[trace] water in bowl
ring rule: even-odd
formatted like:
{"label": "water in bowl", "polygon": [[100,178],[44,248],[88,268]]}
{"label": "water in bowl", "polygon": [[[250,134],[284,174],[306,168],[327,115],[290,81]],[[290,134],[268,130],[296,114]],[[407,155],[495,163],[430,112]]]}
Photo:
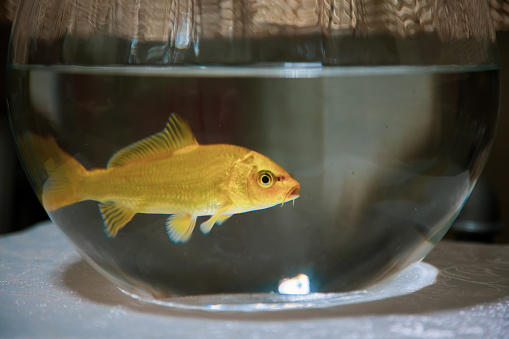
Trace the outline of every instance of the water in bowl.
{"label": "water in bowl", "polygon": [[[106,237],[97,200],[84,200],[49,212],[50,216],[89,262],[131,294],[159,299],[201,295],[267,293],[271,295],[343,292],[362,288],[422,258],[447,230],[475,183],[492,141],[498,106],[498,70],[494,67],[406,67],[338,68],[296,63],[249,67],[107,67],[43,66],[11,67],[9,71],[9,105],[16,139],[36,192],[41,195],[47,176],[48,161],[57,167],[61,165],[51,152],[29,140],[31,134],[52,138],[65,153],[73,157],[86,169],[105,168],[112,155],[127,146],[162,130],[172,112],[187,120],[199,144],[229,144],[241,146],[267,156],[291,174],[300,184],[300,197],[292,203],[234,215],[220,226],[214,226],[209,234],[202,234],[197,226],[188,242],[176,244],[168,237],[165,226],[166,214],[138,214],[114,237]],[[209,218],[199,216],[198,225]]]}

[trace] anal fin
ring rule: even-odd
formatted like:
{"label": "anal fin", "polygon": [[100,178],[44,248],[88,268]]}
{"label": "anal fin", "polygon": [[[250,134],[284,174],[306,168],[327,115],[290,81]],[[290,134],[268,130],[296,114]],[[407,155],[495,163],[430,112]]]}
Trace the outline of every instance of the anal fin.
{"label": "anal fin", "polygon": [[104,223],[105,228],[104,230],[105,234],[109,237],[115,237],[120,229],[126,225],[133,217],[137,213],[117,203],[100,203],[99,207]]}
{"label": "anal fin", "polygon": [[183,243],[187,242],[190,238],[196,224],[197,215],[187,214],[174,214],[167,219],[166,223],[166,227],[167,233],[169,237],[173,242],[178,243]]}

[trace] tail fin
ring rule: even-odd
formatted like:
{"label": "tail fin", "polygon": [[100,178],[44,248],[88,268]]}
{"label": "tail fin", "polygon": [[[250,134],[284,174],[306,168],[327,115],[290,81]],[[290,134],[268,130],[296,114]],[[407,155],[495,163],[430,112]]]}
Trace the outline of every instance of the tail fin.
{"label": "tail fin", "polygon": [[83,200],[79,195],[81,182],[86,174],[86,170],[78,161],[71,157],[69,159],[51,174],[43,187],[42,201],[44,206],[47,211],[51,211]]}
{"label": "tail fin", "polygon": [[42,198],[42,203],[47,211],[52,211],[57,209],[83,200],[79,196],[80,186],[87,174],[87,170],[75,159],[61,149],[53,138],[47,138],[31,135],[31,141],[37,143],[41,152],[48,156],[44,164],[45,169],[49,177],[43,185]]}

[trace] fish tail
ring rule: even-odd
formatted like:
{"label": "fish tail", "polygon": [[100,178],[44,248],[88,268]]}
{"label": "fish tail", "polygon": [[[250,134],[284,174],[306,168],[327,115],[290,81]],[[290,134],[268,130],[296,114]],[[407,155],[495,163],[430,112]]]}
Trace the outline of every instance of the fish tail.
{"label": "fish tail", "polygon": [[45,145],[48,153],[51,159],[45,163],[45,168],[48,174],[48,178],[43,186],[42,197],[42,201],[44,208],[48,211],[52,211],[65,206],[84,200],[79,196],[80,188],[84,179],[87,175],[87,171],[78,161],[68,154],[61,150],[53,139],[40,139]]}
{"label": "fish tail", "polygon": [[70,157],[65,163],[51,174],[43,187],[42,201],[46,210],[51,211],[83,200],[78,195],[81,180],[86,173],[85,168],[77,161],[74,158]]}

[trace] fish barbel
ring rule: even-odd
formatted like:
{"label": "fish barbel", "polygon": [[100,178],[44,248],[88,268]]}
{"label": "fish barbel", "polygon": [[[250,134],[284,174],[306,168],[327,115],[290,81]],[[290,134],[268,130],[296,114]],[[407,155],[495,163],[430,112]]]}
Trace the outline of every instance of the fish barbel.
{"label": "fish barbel", "polygon": [[59,157],[64,160],[62,165],[50,171],[49,177],[43,186],[42,201],[46,210],[50,211],[85,200],[97,200],[104,223],[106,236],[113,237],[138,213],[157,214],[171,214],[166,222],[167,233],[173,242],[187,242],[191,236],[198,216],[212,216],[200,225],[201,232],[208,234],[215,224],[220,225],[233,215],[268,208],[299,198],[300,184],[280,166],[264,155],[240,146],[225,144],[199,145],[187,121],[172,113],[164,130],[130,145],[119,151],[110,158],[106,168],[86,169],[75,159],[69,155]]}

